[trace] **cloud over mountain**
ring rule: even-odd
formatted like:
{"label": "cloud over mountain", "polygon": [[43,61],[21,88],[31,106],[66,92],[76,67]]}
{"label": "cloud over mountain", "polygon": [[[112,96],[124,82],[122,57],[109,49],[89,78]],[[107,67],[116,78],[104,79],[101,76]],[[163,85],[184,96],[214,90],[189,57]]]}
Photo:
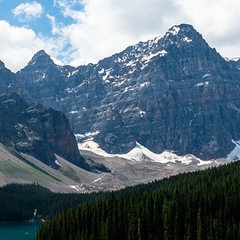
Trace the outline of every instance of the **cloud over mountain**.
{"label": "cloud over mountain", "polygon": [[[193,25],[197,30],[203,34],[211,46],[215,46],[217,50],[222,56],[231,58],[240,56],[239,42],[240,28],[238,23],[240,19],[239,10],[239,5],[237,0],[227,1],[216,1],[198,0],[194,1],[184,0],[143,0],[139,1],[135,0],[130,1],[97,0],[99,1],[89,0],[53,0],[44,2],[40,1],[26,2],[18,5],[12,1],[7,5],[0,1],[0,8],[2,12],[0,21],[4,21],[8,25],[9,31],[16,30],[16,36],[14,44],[10,35],[4,35],[0,33],[2,46],[0,46],[0,58],[11,70],[16,71],[25,66],[35,52],[43,48],[54,58],[65,64],[77,65],[89,63],[90,62],[95,63],[102,58],[113,54],[120,51],[126,47],[140,41],[145,41],[154,37],[163,35],[170,26],[182,23],[188,23]],[[24,34],[26,29],[35,33],[35,38],[30,38]],[[28,48],[23,46],[21,40],[19,40],[19,35],[24,38]],[[6,52],[12,52],[11,57],[6,56]]]}

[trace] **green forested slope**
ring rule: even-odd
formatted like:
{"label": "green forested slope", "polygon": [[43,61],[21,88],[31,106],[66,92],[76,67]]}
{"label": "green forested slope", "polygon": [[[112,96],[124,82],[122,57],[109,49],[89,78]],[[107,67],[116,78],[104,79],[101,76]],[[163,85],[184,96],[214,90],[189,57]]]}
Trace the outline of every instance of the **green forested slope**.
{"label": "green forested slope", "polygon": [[214,239],[218,240],[223,239],[240,239],[240,162],[235,162],[221,167],[193,173],[183,174],[149,184],[128,188],[122,191],[111,193],[99,199],[93,203],[86,202],[68,211],[64,211],[53,218],[49,219],[42,227],[37,237],[37,240],[76,240],[81,239],[92,240],[105,239],[120,240],[131,239],[129,240],[140,239],[144,240],[151,239],[205,239]]}
{"label": "green forested slope", "polygon": [[91,201],[100,194],[95,193],[89,194],[73,194],[55,193],[50,191],[50,190],[39,185],[33,184],[19,185],[21,184],[10,184],[0,188],[0,221],[24,221],[32,219],[34,216],[35,209],[37,210],[37,214],[36,218],[45,218],[53,215],[59,212],[87,201]]}

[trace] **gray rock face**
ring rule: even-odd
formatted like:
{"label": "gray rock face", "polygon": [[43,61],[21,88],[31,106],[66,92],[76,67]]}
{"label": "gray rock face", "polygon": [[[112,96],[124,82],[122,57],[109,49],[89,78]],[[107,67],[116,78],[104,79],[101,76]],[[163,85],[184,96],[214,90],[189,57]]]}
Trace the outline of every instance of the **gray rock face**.
{"label": "gray rock face", "polygon": [[5,67],[4,63],[0,60],[0,84],[1,88],[0,89],[0,93],[7,93],[12,92],[17,90],[16,83],[16,78],[14,74],[10,70]]}
{"label": "gray rock face", "polygon": [[44,51],[38,52],[24,69],[14,74],[8,73],[11,80],[1,72],[8,71],[4,68],[0,68],[0,84],[5,86],[8,91],[16,91],[25,98],[62,111],[67,115],[74,133],[90,136],[105,150],[110,153],[125,153],[132,149],[137,142],[155,152],[159,153],[166,149],[176,151],[178,155],[190,153],[204,159],[224,157],[232,150],[233,146],[231,139],[240,140],[240,97],[239,93],[240,79],[239,62],[227,61],[218,54],[215,49],[210,48],[200,34],[190,25],[183,24],[172,28],[161,38],[157,38],[128,47],[122,52],[102,60],[96,65],[90,64],[86,66],[73,67],[56,65]]}
{"label": "gray rock face", "polygon": [[86,165],[78,150],[76,141],[74,136],[70,129],[70,126],[67,118],[63,113],[43,106],[39,104],[26,103],[18,94],[14,93],[12,94],[4,94],[0,95],[0,142],[6,146],[13,148],[18,151],[34,156],[46,164],[54,168],[59,168],[59,165],[55,163],[56,158],[54,154],[58,154],[60,156],[81,167],[86,167]]}

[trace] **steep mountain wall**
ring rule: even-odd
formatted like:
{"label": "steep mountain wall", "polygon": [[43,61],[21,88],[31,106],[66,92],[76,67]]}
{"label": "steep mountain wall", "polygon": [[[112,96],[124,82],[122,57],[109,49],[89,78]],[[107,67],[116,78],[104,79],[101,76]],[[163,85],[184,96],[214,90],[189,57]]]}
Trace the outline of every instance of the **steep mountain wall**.
{"label": "steep mountain wall", "polygon": [[54,154],[57,154],[78,166],[85,167],[85,163],[78,150],[75,138],[70,128],[69,121],[63,113],[43,106],[39,104],[26,103],[18,94],[14,93],[12,94],[4,94],[0,95],[0,142],[6,146],[14,149],[20,152],[26,153],[35,157],[53,168],[59,168]]}
{"label": "steep mountain wall", "polygon": [[90,137],[99,144],[101,148],[111,153],[126,153],[136,145],[136,141],[151,150],[157,153],[167,150],[174,150],[178,155],[190,153],[205,159],[224,157],[231,151],[234,146],[230,139],[240,140],[240,96],[239,92],[240,80],[239,62],[227,61],[218,54],[216,50],[210,47],[203,38],[191,25],[182,24],[173,27],[163,36],[131,46],[121,52],[102,60],[97,64],[90,64],[86,66],[73,67],[56,65],[46,53],[42,50],[35,55],[26,67],[15,74],[11,74],[4,67],[0,68],[0,79],[1,91],[16,91],[28,101],[34,101],[64,112],[68,117],[73,132],[82,135],[82,140]]}

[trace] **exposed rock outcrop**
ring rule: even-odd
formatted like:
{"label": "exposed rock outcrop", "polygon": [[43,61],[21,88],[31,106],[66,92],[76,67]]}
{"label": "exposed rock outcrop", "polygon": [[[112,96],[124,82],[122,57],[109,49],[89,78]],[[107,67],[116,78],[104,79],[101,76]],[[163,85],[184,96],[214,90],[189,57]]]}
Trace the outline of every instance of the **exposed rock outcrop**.
{"label": "exposed rock outcrop", "polygon": [[0,95],[0,142],[4,144],[5,146],[10,147],[20,152],[26,153],[35,157],[53,168],[59,168],[55,155],[56,154],[81,167],[86,167],[85,161],[81,156],[78,150],[75,138],[70,128],[69,122],[65,115],[62,112],[56,111],[51,108],[47,108],[40,104],[26,103],[16,92],[11,94],[4,94]]}

